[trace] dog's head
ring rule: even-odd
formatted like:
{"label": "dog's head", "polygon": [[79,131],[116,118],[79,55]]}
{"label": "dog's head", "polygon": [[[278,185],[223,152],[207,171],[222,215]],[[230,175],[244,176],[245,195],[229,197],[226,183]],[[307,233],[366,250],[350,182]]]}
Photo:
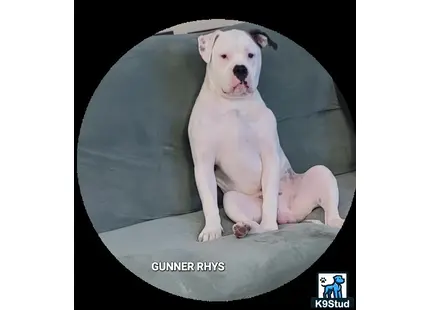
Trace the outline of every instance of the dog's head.
{"label": "dog's head", "polygon": [[266,46],[270,46],[276,50],[278,45],[271,40],[267,34],[259,30],[253,30],[249,32],[233,29],[234,30],[223,31],[217,30],[211,33],[204,35],[198,36],[198,44],[199,52],[202,58],[207,64],[207,76],[212,87],[216,88],[222,95],[230,97],[245,96],[254,92],[258,86],[262,62],[261,50]]}
{"label": "dog's head", "polygon": [[341,275],[337,275],[333,277],[335,283],[339,284],[343,284],[345,281],[345,280]]}

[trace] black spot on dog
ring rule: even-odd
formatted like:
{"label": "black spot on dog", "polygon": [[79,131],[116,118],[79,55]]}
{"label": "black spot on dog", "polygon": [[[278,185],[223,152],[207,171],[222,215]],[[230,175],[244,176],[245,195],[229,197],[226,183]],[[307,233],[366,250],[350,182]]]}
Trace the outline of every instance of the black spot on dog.
{"label": "black spot on dog", "polygon": [[268,39],[267,40],[267,45],[271,47],[276,51],[278,46],[277,43],[272,40],[266,33],[258,29],[253,29],[248,32],[256,44],[261,48],[263,48],[262,42],[262,38]]}

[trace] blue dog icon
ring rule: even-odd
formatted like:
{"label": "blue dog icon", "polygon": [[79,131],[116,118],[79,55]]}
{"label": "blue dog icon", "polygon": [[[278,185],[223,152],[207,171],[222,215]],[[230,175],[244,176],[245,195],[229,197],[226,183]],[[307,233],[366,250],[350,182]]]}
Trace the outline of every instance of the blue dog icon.
{"label": "blue dog icon", "polygon": [[327,285],[321,284],[324,288],[323,298],[342,298],[342,285],[345,281],[345,280],[341,275],[337,275],[333,277],[334,281],[332,284]]}

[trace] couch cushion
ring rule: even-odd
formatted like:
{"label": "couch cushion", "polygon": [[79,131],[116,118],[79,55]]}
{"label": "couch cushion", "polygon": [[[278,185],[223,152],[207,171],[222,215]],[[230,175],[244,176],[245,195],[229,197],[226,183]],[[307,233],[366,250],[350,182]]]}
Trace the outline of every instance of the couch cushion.
{"label": "couch cushion", "polygon": [[[197,34],[171,36],[167,35],[148,38],[125,54],[111,69],[100,83],[89,104],[83,121],[79,138],[77,165],[81,193],[90,218],[96,230],[102,232],[153,219],[202,210],[194,180],[191,156],[187,136],[187,125],[190,113],[204,76],[205,65],[198,53],[196,42]],[[294,169],[299,173],[316,164],[326,165],[336,174],[352,171],[355,166],[353,147],[355,139],[339,106],[331,77],[317,61],[303,49],[290,40],[273,31],[261,27],[278,43],[278,51],[268,48],[263,51],[263,63],[259,88],[262,96],[278,118],[280,141]],[[240,24],[230,28],[250,29],[257,26],[250,24]]]}
{"label": "couch cushion", "polygon": [[[101,239],[112,253],[122,264],[136,275],[150,284],[165,291],[184,297],[203,300],[231,300],[254,296],[270,291],[290,281],[302,273],[322,255],[335,237],[338,230],[324,225],[309,223],[282,225],[279,231],[257,235],[252,235],[237,240],[231,232],[232,223],[221,209],[223,227],[225,231],[224,237],[211,242],[199,243],[196,239],[205,222],[201,211],[185,215],[175,216],[146,222],[100,234]],[[224,262],[226,269],[222,272],[155,272],[150,269],[153,262]],[[342,217],[347,216],[355,190],[355,172],[337,176],[340,192],[340,212]],[[319,207],[307,219],[323,219],[323,213]]]}

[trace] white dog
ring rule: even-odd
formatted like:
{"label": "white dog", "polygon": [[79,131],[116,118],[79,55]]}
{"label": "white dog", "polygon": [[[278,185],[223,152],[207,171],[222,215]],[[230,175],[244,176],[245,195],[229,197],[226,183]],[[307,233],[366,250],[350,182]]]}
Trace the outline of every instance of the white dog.
{"label": "white dog", "polygon": [[312,167],[303,174],[298,174],[293,171],[289,162],[280,145],[275,117],[271,110],[267,108],[257,89],[262,62],[261,49],[267,46],[277,49],[277,45],[264,33],[258,30],[247,32],[239,30],[218,31],[198,37],[198,46],[201,57],[207,64],[205,78],[189,120],[188,132],[194,165],[195,180],[202,204],[205,220],[205,225],[198,237],[198,241],[207,241],[219,238],[223,231],[221,224],[217,199],[217,184],[224,193],[223,205],[227,216],[234,222],[233,231],[237,238],[241,238],[248,234],[278,230],[278,224],[301,222],[316,206],[321,206],[325,212],[325,221],[327,225],[340,228],[344,221],[338,214],[339,193],[336,179],[329,169],[320,165]]}

